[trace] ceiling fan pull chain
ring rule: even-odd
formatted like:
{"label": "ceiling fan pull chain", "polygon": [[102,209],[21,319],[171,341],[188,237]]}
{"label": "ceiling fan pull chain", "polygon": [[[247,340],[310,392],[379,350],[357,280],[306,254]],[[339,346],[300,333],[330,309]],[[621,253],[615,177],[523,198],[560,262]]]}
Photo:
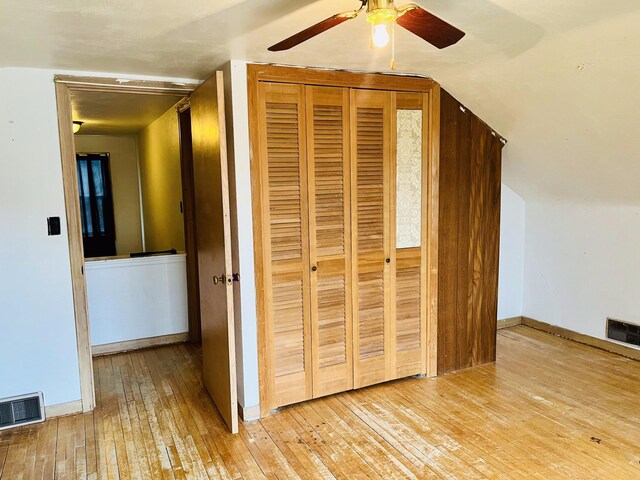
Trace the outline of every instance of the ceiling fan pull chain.
{"label": "ceiling fan pull chain", "polygon": [[390,67],[392,71],[396,71],[395,47],[395,21],[393,21],[391,27],[391,46],[392,54],[391,63]]}

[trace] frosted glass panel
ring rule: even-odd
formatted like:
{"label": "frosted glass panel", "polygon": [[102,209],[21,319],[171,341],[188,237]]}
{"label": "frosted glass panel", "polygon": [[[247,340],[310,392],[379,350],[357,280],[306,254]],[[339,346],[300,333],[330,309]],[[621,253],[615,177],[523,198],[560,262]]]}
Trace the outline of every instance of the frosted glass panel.
{"label": "frosted glass panel", "polygon": [[397,110],[397,158],[396,181],[396,248],[404,248],[419,247],[421,243],[421,208],[422,194],[421,190],[422,166],[422,110]]}

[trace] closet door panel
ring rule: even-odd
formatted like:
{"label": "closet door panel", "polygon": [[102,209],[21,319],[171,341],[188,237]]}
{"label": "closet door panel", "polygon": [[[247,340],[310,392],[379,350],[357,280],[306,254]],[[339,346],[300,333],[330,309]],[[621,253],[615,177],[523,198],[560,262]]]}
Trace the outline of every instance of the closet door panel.
{"label": "closet door panel", "polygon": [[426,280],[425,263],[427,248],[426,234],[427,230],[427,165],[428,106],[427,96],[419,93],[397,93],[394,117],[393,167],[392,200],[393,253],[394,257],[392,272],[394,279],[395,334],[396,346],[395,377],[401,377],[426,373]]}
{"label": "closet door panel", "polygon": [[260,130],[260,151],[263,197],[262,213],[263,219],[263,239],[265,247],[265,291],[266,323],[265,328],[271,408],[310,399],[312,395],[310,308],[307,178],[307,165],[305,135],[304,87],[296,85],[259,83]]}
{"label": "closet door panel", "polygon": [[421,257],[419,249],[398,249],[396,253],[395,295],[396,347],[396,378],[404,377],[423,373],[423,350],[422,331],[424,323],[422,319],[422,282]]}
{"label": "closet door panel", "polygon": [[306,87],[307,134],[309,193],[309,234],[311,265],[311,280],[312,344],[313,374],[313,396],[317,397],[351,389],[353,384],[351,289],[350,264],[351,266],[349,127],[349,89],[326,87]]}
{"label": "closet door panel", "polygon": [[358,388],[391,379],[394,344],[391,321],[390,280],[388,257],[390,237],[390,217],[389,213],[390,187],[391,93],[382,91],[351,90],[352,170],[352,233],[354,253],[353,269],[354,341],[354,387]]}

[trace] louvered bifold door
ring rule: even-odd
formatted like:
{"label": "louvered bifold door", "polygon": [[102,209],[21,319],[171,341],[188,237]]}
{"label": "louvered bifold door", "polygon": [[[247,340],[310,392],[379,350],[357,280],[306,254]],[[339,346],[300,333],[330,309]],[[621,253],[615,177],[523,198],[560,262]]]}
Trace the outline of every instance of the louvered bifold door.
{"label": "louvered bifold door", "polygon": [[394,329],[391,321],[392,315],[390,261],[390,226],[389,203],[390,199],[391,105],[391,92],[360,90],[353,89],[351,93],[351,145],[352,177],[351,181],[352,209],[352,252],[354,355],[354,389],[394,378]]}
{"label": "louvered bifold door", "polygon": [[350,197],[349,90],[343,88],[321,87],[306,87],[309,209],[309,231],[311,274],[311,293],[313,388],[313,396],[317,397],[347,390],[353,388],[352,347],[350,220]]}
{"label": "louvered bifold door", "polygon": [[265,335],[267,386],[270,409],[312,398],[312,382],[310,332],[309,262],[307,180],[304,86],[260,82],[258,94],[259,122],[259,150],[262,196],[262,214],[265,298]]}
{"label": "louvered bifold door", "polygon": [[395,98],[395,110],[392,117],[394,125],[392,133],[394,137],[392,159],[392,186],[391,226],[393,230],[392,271],[394,278],[395,347],[395,377],[402,377],[426,373],[426,270],[427,236],[427,203],[428,173],[427,169],[428,95],[419,93],[396,93]]}

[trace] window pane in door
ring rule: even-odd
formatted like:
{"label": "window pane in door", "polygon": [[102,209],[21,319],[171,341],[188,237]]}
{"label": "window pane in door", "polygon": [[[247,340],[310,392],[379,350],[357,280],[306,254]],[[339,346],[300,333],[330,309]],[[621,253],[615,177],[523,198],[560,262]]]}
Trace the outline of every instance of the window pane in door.
{"label": "window pane in door", "polygon": [[396,248],[406,248],[419,247],[421,242],[422,162],[422,110],[397,110],[397,117],[396,202]]}
{"label": "window pane in door", "polygon": [[105,206],[104,198],[105,194],[103,170],[102,169],[103,162],[100,160],[91,160],[91,166],[93,179],[94,193],[96,201],[97,217],[98,224],[97,226],[98,234],[103,235],[106,233],[105,224],[104,205]]}
{"label": "window pane in door", "polygon": [[78,181],[80,197],[80,204],[82,219],[83,219],[82,226],[84,236],[93,236],[93,229],[91,207],[91,190],[89,185],[88,164],[86,160],[80,160],[78,163]]}

